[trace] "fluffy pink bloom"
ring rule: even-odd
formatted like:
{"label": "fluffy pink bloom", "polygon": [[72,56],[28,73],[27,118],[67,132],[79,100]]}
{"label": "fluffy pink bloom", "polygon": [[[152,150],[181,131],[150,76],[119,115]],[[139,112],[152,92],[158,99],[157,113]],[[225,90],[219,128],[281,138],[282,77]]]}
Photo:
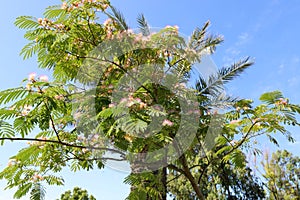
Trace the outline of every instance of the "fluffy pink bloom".
{"label": "fluffy pink bloom", "polygon": [[10,159],[8,163],[8,165],[9,167],[14,165],[17,164],[17,160],[15,159]]}
{"label": "fluffy pink bloom", "polygon": [[103,4],[102,7],[104,10],[108,8],[109,5],[107,4]]}
{"label": "fluffy pink bloom", "polygon": [[127,102],[127,98],[122,98],[120,101],[120,103],[124,103]]}
{"label": "fluffy pink bloom", "polygon": [[115,103],[111,103],[110,105],[109,103],[109,108],[111,108],[115,106]]}
{"label": "fluffy pink bloom", "polygon": [[32,81],[36,79],[35,78],[37,74],[35,73],[30,73],[28,76],[28,80]]}
{"label": "fluffy pink bloom", "polygon": [[240,122],[240,120],[234,120],[230,121],[230,124],[234,124]]}
{"label": "fluffy pink bloom", "polygon": [[109,18],[108,19],[104,21],[103,25],[106,26],[110,24],[111,22],[112,24],[112,20],[113,19]]}
{"label": "fluffy pink bloom", "polygon": [[68,7],[67,3],[65,2],[63,2],[61,8],[62,9],[67,9]]}
{"label": "fluffy pink bloom", "polygon": [[135,101],[139,103],[141,103],[141,99],[139,98],[135,98]]}
{"label": "fluffy pink bloom", "polygon": [[169,121],[171,120],[165,119],[162,124],[164,126],[173,126],[173,122]]}
{"label": "fluffy pink bloom", "polygon": [[48,82],[49,78],[48,80],[48,76],[44,75],[43,75],[39,77],[39,80],[43,82]]}

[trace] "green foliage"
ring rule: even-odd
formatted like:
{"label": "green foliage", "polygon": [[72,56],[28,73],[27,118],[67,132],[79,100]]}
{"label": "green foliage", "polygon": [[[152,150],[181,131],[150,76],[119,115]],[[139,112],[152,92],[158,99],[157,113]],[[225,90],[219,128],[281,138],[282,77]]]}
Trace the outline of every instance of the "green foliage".
{"label": "green foliage", "polygon": [[21,16],[16,19],[15,24],[16,26],[22,29],[28,29],[37,28],[39,27],[39,23],[37,22],[37,18],[35,18],[31,16]]}
{"label": "green foliage", "polygon": [[39,183],[35,183],[37,184],[34,184],[33,188],[30,193],[31,197],[30,195],[30,200],[43,200],[45,199],[45,195],[46,193],[45,188]]}
{"label": "green foliage", "polygon": [[265,153],[264,158],[262,162],[263,167],[263,171],[262,175],[266,180],[265,188],[266,188],[268,195],[268,199],[273,200],[277,199],[292,200],[298,200],[300,196],[300,187],[299,189],[300,181],[300,158],[285,150],[273,152],[271,158],[268,152]]}
{"label": "green foliage", "polygon": [[74,191],[67,190],[69,191],[67,191],[61,195],[60,200],[96,200],[96,198],[92,195],[88,195],[88,194],[87,190],[84,190],[78,187],[76,187],[72,190]]}
{"label": "green foliage", "polygon": [[143,14],[140,14],[137,19],[138,25],[139,23],[139,28],[141,31],[144,37],[145,36],[149,36],[150,34],[150,28],[147,21],[146,20]]}

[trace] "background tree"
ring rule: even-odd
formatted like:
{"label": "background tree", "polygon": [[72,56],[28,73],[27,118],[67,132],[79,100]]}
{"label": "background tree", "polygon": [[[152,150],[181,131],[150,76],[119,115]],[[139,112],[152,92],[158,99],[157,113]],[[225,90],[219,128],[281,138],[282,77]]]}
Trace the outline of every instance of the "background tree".
{"label": "background tree", "polygon": [[286,150],[278,150],[272,154],[271,159],[268,152],[264,154],[264,159],[262,162],[263,168],[263,172],[262,174],[266,181],[265,185],[268,192],[268,199],[272,200],[283,199],[285,200],[290,199],[296,200],[300,199],[300,158],[294,155]]}
{"label": "background tree", "polygon": [[76,187],[72,190],[74,191],[67,190],[69,191],[67,191],[61,195],[60,200],[96,200],[96,198],[92,195],[88,195],[88,194],[87,190],[82,189],[78,187]]}

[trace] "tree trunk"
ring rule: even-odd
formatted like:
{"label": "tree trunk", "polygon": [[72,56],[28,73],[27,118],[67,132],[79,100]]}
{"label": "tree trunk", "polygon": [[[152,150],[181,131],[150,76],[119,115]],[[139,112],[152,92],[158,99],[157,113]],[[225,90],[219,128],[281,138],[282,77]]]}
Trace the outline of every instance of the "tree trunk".
{"label": "tree trunk", "polygon": [[182,163],[184,174],[186,177],[190,182],[193,188],[196,193],[197,197],[201,200],[205,200],[205,198],[200,189],[196,181],[191,173],[187,163],[186,160],[185,156],[183,154],[180,158],[181,163]]}

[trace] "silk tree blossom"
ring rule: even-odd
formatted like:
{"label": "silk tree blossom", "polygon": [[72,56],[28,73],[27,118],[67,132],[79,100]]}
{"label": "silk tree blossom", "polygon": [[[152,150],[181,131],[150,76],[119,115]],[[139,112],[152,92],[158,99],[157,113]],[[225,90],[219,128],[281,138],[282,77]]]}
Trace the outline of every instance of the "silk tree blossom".
{"label": "silk tree blossom", "polygon": [[120,101],[120,103],[124,103],[127,102],[127,98],[122,98]]}
{"label": "silk tree blossom", "polygon": [[250,108],[246,106],[242,108],[244,109],[242,110],[249,110]]}
{"label": "silk tree blossom", "polygon": [[39,80],[43,82],[48,82],[49,81],[48,76],[44,75],[43,75],[39,77]]}
{"label": "silk tree blossom", "polygon": [[195,114],[200,115],[200,110],[190,110],[186,113],[190,115],[192,114]]}
{"label": "silk tree blossom", "polygon": [[34,81],[37,74],[35,73],[30,73],[28,76],[28,80],[30,81]]}
{"label": "silk tree blossom", "polygon": [[110,18],[109,18],[105,20],[103,24],[105,27],[112,23],[114,21]]}
{"label": "silk tree blossom", "polygon": [[25,105],[22,110],[21,113],[22,116],[27,116],[29,112],[30,112],[33,107],[29,105]]}
{"label": "silk tree blossom", "polygon": [[11,159],[8,161],[8,165],[9,167],[17,164],[17,160],[15,159]]}
{"label": "silk tree blossom", "polygon": [[64,100],[64,96],[62,95],[56,95],[53,97],[57,100]]}
{"label": "silk tree blossom", "polygon": [[109,108],[115,107],[117,105],[115,103],[111,103],[110,105],[109,103]]}
{"label": "silk tree blossom", "polygon": [[105,3],[106,4],[102,4],[102,9],[105,10],[109,7],[109,5]]}
{"label": "silk tree blossom", "polygon": [[240,120],[234,120],[230,121],[230,124],[235,124],[240,122]]}
{"label": "silk tree blossom", "polygon": [[148,107],[147,106],[147,104],[143,102],[141,102],[139,106],[140,108],[140,109]]}
{"label": "silk tree blossom", "polygon": [[68,6],[66,2],[63,2],[61,6],[61,10],[62,9],[64,10],[68,8]]}
{"label": "silk tree blossom", "polygon": [[37,173],[35,173],[31,179],[33,182],[37,182],[45,179],[40,175]]}
{"label": "silk tree blossom", "polygon": [[133,34],[134,33],[132,29],[129,29],[124,31],[128,34]]}
{"label": "silk tree blossom", "polygon": [[37,20],[39,24],[41,24],[43,20],[42,18],[38,18],[38,20]]}
{"label": "silk tree blossom", "polygon": [[169,121],[171,120],[165,119],[162,124],[164,126],[173,126],[173,122]]}
{"label": "silk tree blossom", "polygon": [[238,141],[237,140],[233,140],[231,141],[230,142],[231,147],[232,146],[237,144]]}
{"label": "silk tree blossom", "polygon": [[279,101],[278,101],[274,104],[278,106],[279,105],[287,105],[288,103],[288,99],[280,98]]}

